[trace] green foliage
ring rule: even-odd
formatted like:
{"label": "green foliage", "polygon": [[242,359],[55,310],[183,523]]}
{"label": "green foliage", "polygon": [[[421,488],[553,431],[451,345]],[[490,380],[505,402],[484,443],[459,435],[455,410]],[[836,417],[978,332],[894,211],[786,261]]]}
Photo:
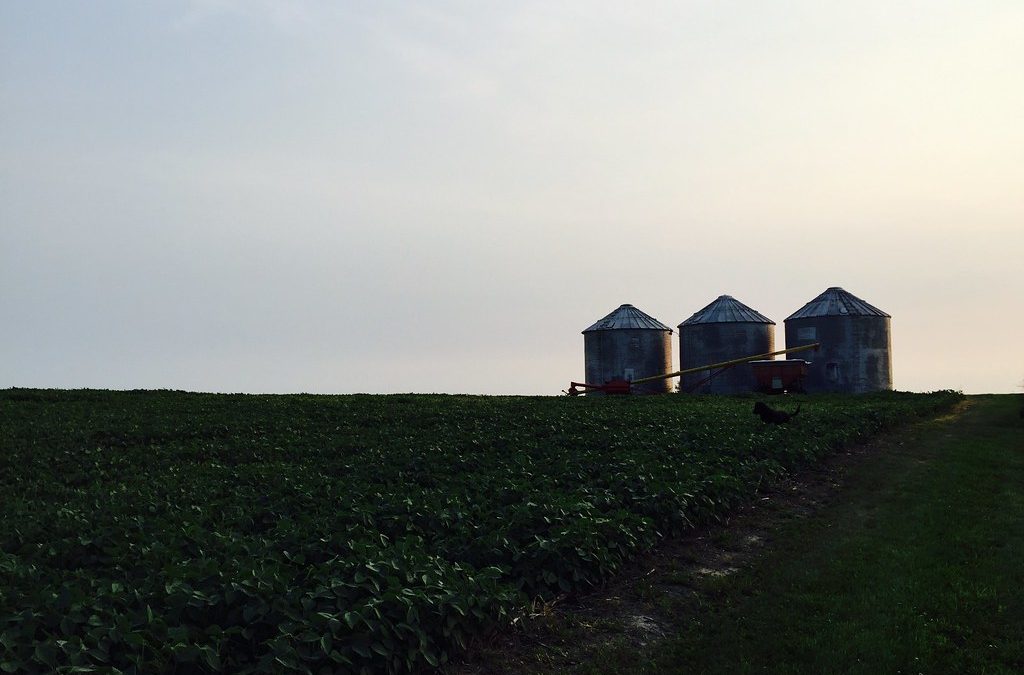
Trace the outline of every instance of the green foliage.
{"label": "green foliage", "polygon": [[764,483],[835,448],[912,417],[931,413],[959,399],[955,393],[806,398],[797,424],[767,428],[750,413],[751,399],[669,397],[592,399],[437,396],[252,396],[179,393],[9,390],[0,394],[0,487],[4,517],[0,523],[0,671],[5,672],[346,672],[414,672],[436,668],[482,633],[505,624],[533,598],[547,599],[598,584],[661,537],[721,516]]}

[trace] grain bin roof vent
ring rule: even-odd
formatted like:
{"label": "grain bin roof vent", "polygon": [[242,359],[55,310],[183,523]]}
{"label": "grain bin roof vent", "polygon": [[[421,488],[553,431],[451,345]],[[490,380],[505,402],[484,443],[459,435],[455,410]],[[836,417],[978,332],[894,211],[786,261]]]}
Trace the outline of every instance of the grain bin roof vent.
{"label": "grain bin roof vent", "polygon": [[790,320],[826,316],[867,316],[890,317],[890,315],[871,305],[839,287],[831,287],[806,304],[799,310],[788,317],[786,321]]}
{"label": "grain bin roof vent", "polygon": [[633,329],[663,330],[671,333],[672,329],[630,304],[624,304],[583,331],[583,333],[602,330]]}
{"label": "grain bin roof vent", "polygon": [[680,327],[697,324],[724,323],[761,323],[774,325],[775,322],[728,295],[722,295],[679,325]]}

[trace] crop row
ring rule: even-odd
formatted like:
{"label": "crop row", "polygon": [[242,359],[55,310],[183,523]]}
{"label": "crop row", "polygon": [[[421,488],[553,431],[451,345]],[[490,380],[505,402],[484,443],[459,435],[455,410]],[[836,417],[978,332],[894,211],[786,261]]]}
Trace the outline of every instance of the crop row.
{"label": "crop row", "polygon": [[889,426],[948,407],[959,397],[951,393],[806,398],[795,424],[767,428],[750,413],[751,399],[671,397],[603,399],[412,396],[222,396],[161,392],[57,392],[11,390],[0,393],[0,491],[4,514],[0,530],[0,670],[11,672],[202,672],[397,672],[430,670],[465,648],[474,636],[506,623],[532,598],[575,592],[606,580],[633,555],[671,534],[716,518],[789,470]]}

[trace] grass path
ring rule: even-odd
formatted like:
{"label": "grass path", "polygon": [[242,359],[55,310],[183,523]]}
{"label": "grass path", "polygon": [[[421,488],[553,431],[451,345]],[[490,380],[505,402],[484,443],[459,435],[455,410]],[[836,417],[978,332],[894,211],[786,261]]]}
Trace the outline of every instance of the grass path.
{"label": "grass path", "polygon": [[695,534],[637,562],[635,571],[581,604],[544,612],[511,641],[493,647],[457,673],[872,673],[1024,673],[1024,421],[1018,417],[1021,396],[975,396],[956,413],[888,433],[775,490],[733,521]]}
{"label": "grass path", "polygon": [[[908,428],[897,444],[858,467],[836,501],[809,518],[789,523],[759,562],[744,571],[709,583],[701,611],[656,652],[635,654],[637,669],[653,672],[754,673],[1024,673],[1024,422],[1018,418],[1019,396],[972,397],[965,413]],[[616,659],[620,666],[630,661],[621,650]]]}

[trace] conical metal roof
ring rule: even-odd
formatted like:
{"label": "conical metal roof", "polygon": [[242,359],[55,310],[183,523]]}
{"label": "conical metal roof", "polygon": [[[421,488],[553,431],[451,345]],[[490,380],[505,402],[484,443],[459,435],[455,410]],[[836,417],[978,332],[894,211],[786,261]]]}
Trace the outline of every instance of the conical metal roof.
{"label": "conical metal roof", "polygon": [[761,323],[774,325],[775,322],[728,295],[721,295],[711,303],[680,324],[680,328],[686,325],[720,323]]}
{"label": "conical metal roof", "polygon": [[583,333],[602,330],[633,329],[666,330],[671,333],[672,329],[630,304],[624,304],[583,331]]}
{"label": "conical metal roof", "polygon": [[826,316],[868,316],[891,317],[886,313],[871,305],[839,287],[831,287],[806,304],[798,311],[789,316],[786,320]]}

